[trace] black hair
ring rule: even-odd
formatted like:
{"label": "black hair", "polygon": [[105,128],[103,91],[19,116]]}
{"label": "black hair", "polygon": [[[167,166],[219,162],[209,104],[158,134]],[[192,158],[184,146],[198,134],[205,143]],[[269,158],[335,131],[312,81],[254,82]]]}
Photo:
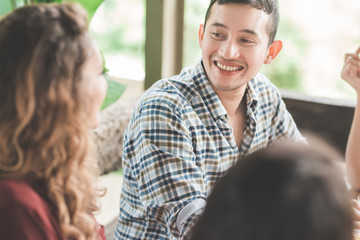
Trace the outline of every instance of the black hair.
{"label": "black hair", "polygon": [[205,16],[204,26],[206,27],[206,23],[210,16],[211,12],[212,6],[216,3],[220,5],[224,4],[233,3],[245,4],[249,5],[254,8],[264,11],[266,14],[270,15],[271,19],[267,25],[267,29],[269,36],[269,43],[272,43],[274,41],[279,23],[279,12],[278,1],[276,0],[211,0]]}

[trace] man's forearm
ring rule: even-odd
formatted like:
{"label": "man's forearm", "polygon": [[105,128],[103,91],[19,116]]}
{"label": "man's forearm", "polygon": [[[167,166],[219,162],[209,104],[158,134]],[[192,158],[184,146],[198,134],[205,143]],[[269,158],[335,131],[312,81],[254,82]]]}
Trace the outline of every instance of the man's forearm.
{"label": "man's forearm", "polygon": [[347,177],[352,189],[356,190],[360,190],[360,95],[357,98],[357,103],[355,109],[353,120],[350,132],[346,149],[346,167]]}

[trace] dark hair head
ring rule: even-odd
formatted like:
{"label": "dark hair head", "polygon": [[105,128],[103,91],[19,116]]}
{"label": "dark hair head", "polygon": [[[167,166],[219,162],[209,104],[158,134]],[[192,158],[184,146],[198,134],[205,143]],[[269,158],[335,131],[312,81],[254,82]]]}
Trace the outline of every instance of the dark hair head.
{"label": "dark hair head", "polygon": [[276,0],[211,0],[205,16],[204,26],[206,27],[207,20],[209,19],[211,12],[212,6],[216,3],[220,5],[224,4],[233,3],[245,4],[249,5],[254,8],[264,11],[266,14],[270,15],[271,19],[268,23],[267,25],[267,29],[269,36],[269,43],[272,43],[274,40],[276,35],[279,22],[279,16],[278,1]]}
{"label": "dark hair head", "polygon": [[207,205],[194,230],[193,240],[205,239],[210,240],[218,240],[222,239],[233,240],[238,239],[247,240],[352,240],[352,216],[349,199],[344,180],[336,164],[323,155],[307,149],[298,149],[286,147],[277,147],[269,150],[262,150],[249,156],[242,160],[225,175],[218,183],[208,199]]}

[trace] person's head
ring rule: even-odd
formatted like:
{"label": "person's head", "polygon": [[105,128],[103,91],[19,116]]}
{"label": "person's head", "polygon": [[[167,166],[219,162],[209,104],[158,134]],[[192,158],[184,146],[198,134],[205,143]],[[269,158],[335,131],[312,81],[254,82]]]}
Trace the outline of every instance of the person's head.
{"label": "person's head", "polygon": [[257,74],[264,63],[268,64],[272,62],[280,51],[282,47],[282,42],[278,40],[274,40],[276,34],[279,21],[279,17],[278,4],[276,0],[211,0],[208,10],[207,10],[204,24],[200,25],[199,34],[199,43],[202,50],[202,57],[205,70],[210,82],[215,89],[226,91],[233,90],[245,85],[249,81]]}
{"label": "person's head", "polygon": [[208,199],[206,208],[196,225],[192,240],[204,239],[211,240],[227,239],[256,240],[352,240],[352,215],[349,198],[342,173],[340,172],[338,164],[322,154],[309,149],[286,145],[282,147],[279,146],[254,153],[240,160],[215,186]]}
{"label": "person's head", "polygon": [[210,3],[206,12],[205,17],[204,23],[204,27],[206,27],[207,20],[209,19],[213,5],[216,3],[220,5],[231,3],[236,3],[245,4],[251,6],[251,7],[262,11],[269,15],[269,17],[267,23],[266,28],[269,38],[269,45],[274,41],[279,23],[279,10],[278,1],[276,0],[210,0]]}
{"label": "person's head", "polygon": [[17,9],[0,20],[0,174],[0,178],[18,178],[23,180],[43,183],[47,189],[50,200],[58,209],[58,218],[65,235],[76,234],[78,228],[87,235],[91,235],[92,219],[84,214],[91,212],[94,207],[94,190],[90,182],[94,175],[88,156],[90,151],[88,129],[97,126],[100,107],[105,95],[106,87],[106,82],[102,76],[103,64],[98,50],[88,32],[88,23],[86,11],[78,4],[70,3],[63,4],[37,5],[31,5]]}

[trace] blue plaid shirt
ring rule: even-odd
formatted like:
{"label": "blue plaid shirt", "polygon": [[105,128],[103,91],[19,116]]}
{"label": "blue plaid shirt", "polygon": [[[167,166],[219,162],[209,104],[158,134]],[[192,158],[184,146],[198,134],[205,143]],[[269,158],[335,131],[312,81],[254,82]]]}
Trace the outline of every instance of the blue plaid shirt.
{"label": "blue plaid shirt", "polygon": [[304,140],[287,110],[276,87],[263,75],[259,74],[249,82],[245,91],[247,104],[247,121],[240,148],[236,144],[231,127],[227,125],[228,115],[219,98],[210,85],[201,63],[193,67],[186,68],[178,75],[171,78],[158,81],[145,93],[137,105],[134,111],[125,134],[122,157],[124,178],[120,203],[120,211],[115,233],[115,239],[187,239],[195,220],[202,212],[207,197],[215,184],[236,162],[240,155],[245,155],[267,146],[281,139]]}

